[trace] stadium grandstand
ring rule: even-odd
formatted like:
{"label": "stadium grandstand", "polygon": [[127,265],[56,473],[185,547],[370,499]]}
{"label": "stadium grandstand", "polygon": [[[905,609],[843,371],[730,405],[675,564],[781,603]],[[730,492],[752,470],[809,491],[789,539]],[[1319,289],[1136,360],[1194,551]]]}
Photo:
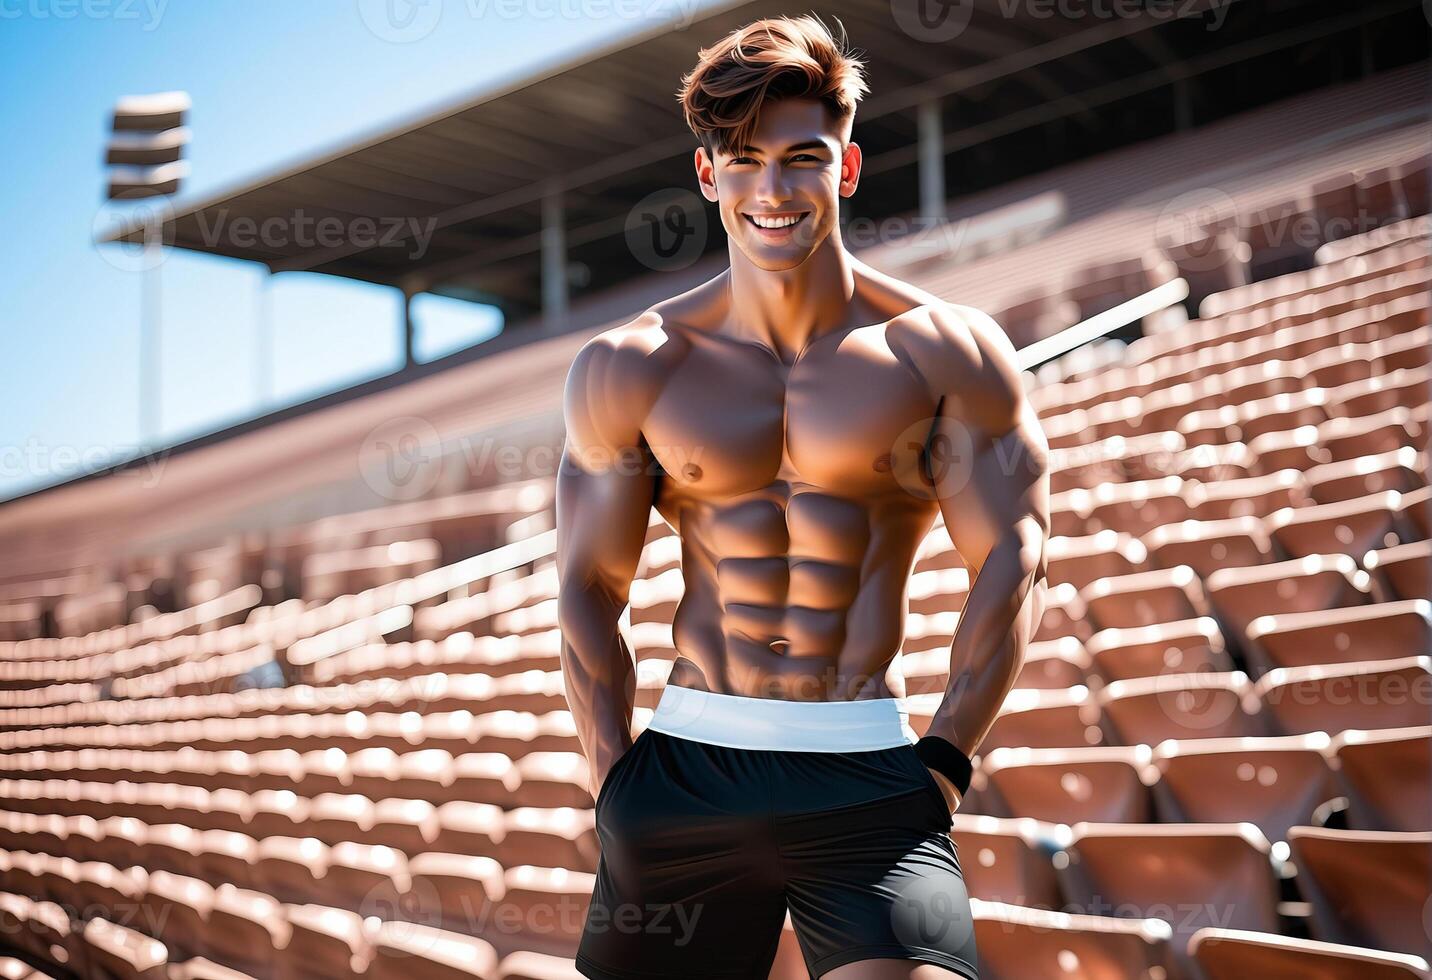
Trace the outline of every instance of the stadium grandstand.
{"label": "stadium grandstand", "polygon": [[[954,38],[917,39],[885,2],[827,4],[869,58],[874,95],[856,117],[868,170],[844,220],[857,255],[938,295],[992,312],[1021,349],[1028,387],[1051,446],[1052,499],[1048,607],[1017,682],[987,738],[952,831],[973,900],[983,980],[1432,980],[1432,496],[1427,473],[1431,408],[1428,23],[1418,2],[1186,2],[1070,22],[978,1]],[[500,336],[468,350],[265,416],[0,504],[0,971],[7,977],[133,980],[569,979],[599,856],[587,774],[559,674],[553,505],[562,383],[574,353],[596,333],[719,271],[727,243],[691,186],[691,140],[670,94],[698,48],[745,22],[786,11],[760,1],[707,8],[686,28],[657,30],[214,198],[174,205],[164,227],[169,246],[493,304],[508,317]],[[939,522],[913,565],[901,659],[917,732],[939,703],[969,576]],[[623,629],[638,659],[638,729],[647,722],[675,656],[670,620],[682,593],[680,542],[655,512]],[[335,247],[271,251],[205,235],[218,213],[264,217],[306,214],[434,219],[430,249]],[[788,926],[772,980],[808,975]],[[643,234],[667,225],[699,232],[680,257]]]}

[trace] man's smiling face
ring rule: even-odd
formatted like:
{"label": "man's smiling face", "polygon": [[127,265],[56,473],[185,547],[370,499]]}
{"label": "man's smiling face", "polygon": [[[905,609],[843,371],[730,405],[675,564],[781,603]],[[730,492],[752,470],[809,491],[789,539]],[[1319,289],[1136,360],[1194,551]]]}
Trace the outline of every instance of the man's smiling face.
{"label": "man's smiling face", "polygon": [[722,223],[731,239],[752,264],[767,271],[783,271],[801,265],[838,225],[840,197],[853,193],[859,169],[859,151],[824,104],[818,99],[788,98],[764,104],[749,144],[729,152],[717,151],[710,171],[714,179],[714,189],[705,182],[704,149],[697,152],[697,164],[706,198],[718,201]]}

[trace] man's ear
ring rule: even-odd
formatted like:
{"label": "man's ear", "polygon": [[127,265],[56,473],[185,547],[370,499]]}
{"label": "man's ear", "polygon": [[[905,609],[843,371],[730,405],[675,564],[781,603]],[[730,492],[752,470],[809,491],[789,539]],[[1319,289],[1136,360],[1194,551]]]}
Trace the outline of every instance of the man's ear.
{"label": "man's ear", "polygon": [[718,199],[715,177],[714,166],[704,146],[696,149],[694,157],[694,163],[699,186],[704,197],[709,201],[715,203]]}
{"label": "man's ear", "polygon": [[847,144],[842,156],[839,192],[842,197],[851,197],[858,186],[863,159],[863,154],[858,144],[852,141]]}

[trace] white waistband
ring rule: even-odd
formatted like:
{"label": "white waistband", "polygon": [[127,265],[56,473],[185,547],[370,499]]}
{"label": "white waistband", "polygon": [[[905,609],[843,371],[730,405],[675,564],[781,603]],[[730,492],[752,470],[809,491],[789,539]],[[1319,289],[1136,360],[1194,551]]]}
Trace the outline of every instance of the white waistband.
{"label": "white waistband", "polygon": [[713,693],[667,684],[647,728],[682,738],[741,749],[822,752],[870,751],[914,743],[918,737],[908,723],[908,713],[901,699],[888,698],[830,702],[800,702]]}

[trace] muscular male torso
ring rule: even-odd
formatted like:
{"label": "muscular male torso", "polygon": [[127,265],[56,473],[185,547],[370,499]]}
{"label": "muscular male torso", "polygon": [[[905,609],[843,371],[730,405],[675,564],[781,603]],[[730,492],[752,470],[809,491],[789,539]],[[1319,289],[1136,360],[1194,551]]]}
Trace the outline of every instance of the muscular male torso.
{"label": "muscular male torso", "polygon": [[836,700],[904,695],[903,679],[891,666],[903,640],[907,583],[917,550],[939,511],[921,459],[941,401],[922,368],[947,340],[952,307],[902,282],[859,270],[848,322],[814,337],[802,350],[779,352],[722,328],[730,320],[722,277],[657,306],[630,326],[622,342],[643,352],[641,435],[659,467],[655,507],[680,536],[685,592],[672,621],[678,656],[668,683],[721,693],[795,700]]}

